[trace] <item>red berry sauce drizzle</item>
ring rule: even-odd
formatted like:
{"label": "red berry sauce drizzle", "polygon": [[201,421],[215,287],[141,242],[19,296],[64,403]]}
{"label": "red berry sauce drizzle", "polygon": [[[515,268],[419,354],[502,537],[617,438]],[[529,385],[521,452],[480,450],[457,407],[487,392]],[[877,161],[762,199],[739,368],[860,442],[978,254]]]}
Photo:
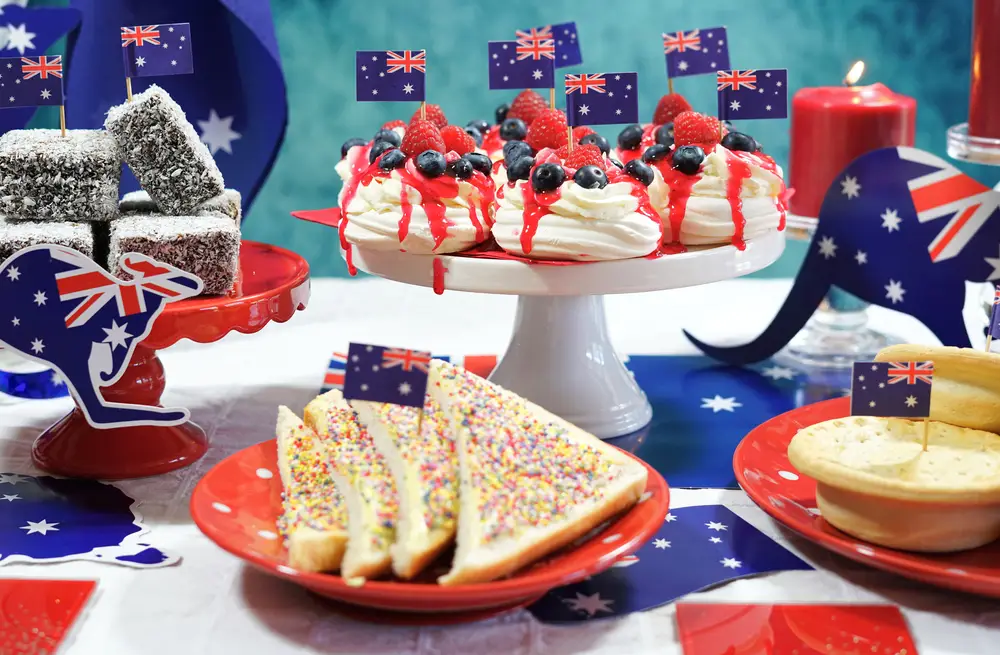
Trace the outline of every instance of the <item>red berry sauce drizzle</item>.
{"label": "red berry sauce drizzle", "polygon": [[[415,189],[421,196],[421,207],[425,213],[436,251],[448,236],[450,227],[455,224],[446,216],[447,208],[442,200],[458,198],[460,187],[457,179],[446,176],[432,178],[425,176],[416,167],[411,157],[402,168],[396,169],[401,179],[400,205],[402,214],[398,226],[398,238],[401,245],[408,236],[413,208],[408,195],[409,189]],[[378,168],[380,157],[372,164],[366,165],[370,144],[361,150],[352,164],[352,176],[347,184],[342,204],[342,219],[339,227],[341,248],[345,251],[345,257],[350,275],[356,275],[357,270],[353,263],[351,244],[346,241],[345,233],[349,218],[347,211],[360,186],[367,186],[376,178],[387,179],[391,173]],[[476,231],[476,240],[481,243],[486,237],[485,229],[492,225],[489,210],[494,192],[494,184],[491,178],[478,171],[473,171],[472,176],[466,180],[479,191],[479,218],[475,204],[469,205],[469,218]]]}
{"label": "red berry sauce drizzle", "polygon": [[625,164],[634,159],[640,159],[645,150],[656,143],[655,134],[660,125],[650,124],[643,127],[643,133],[642,138],[638,147],[630,150],[618,150],[620,157],[619,161]]}

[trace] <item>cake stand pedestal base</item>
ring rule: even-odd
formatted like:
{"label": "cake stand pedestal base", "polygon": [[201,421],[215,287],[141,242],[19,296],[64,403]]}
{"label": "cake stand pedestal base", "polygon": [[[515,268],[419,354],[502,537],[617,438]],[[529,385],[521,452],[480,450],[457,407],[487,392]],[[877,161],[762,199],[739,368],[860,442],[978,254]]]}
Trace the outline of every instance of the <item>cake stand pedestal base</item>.
{"label": "cake stand pedestal base", "polygon": [[652,409],[644,394],[615,352],[609,340],[603,296],[523,296],[519,297],[511,343],[491,375],[490,380],[526,398],[596,436],[606,439],[633,433],[649,423],[652,417]]}

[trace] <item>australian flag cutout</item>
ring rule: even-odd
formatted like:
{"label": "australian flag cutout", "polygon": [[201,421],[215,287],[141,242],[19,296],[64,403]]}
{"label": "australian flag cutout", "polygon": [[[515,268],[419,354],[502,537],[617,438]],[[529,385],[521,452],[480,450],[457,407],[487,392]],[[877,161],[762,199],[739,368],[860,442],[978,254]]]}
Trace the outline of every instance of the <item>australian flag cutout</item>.
{"label": "australian flag cutout", "polygon": [[540,621],[548,623],[568,623],[620,616],[661,606],[682,597],[732,580],[760,574],[792,570],[812,570],[811,566],[721,504],[679,508],[669,513],[663,526],[651,540],[633,555],[623,557],[609,570],[578,583],[553,590],[528,609]]}
{"label": "australian flag cutout", "polygon": [[146,538],[148,530],[136,508],[138,503],[115,486],[95,481],[0,473],[0,566],[13,563],[51,563],[69,561],[94,561],[139,568],[161,567],[176,564],[181,558],[164,553],[151,545]]}
{"label": "australian flag cutout", "polygon": [[55,370],[65,382],[89,424],[100,429],[142,425],[174,426],[187,421],[190,413],[185,409],[153,407],[107,402],[99,390],[118,382],[131,360],[136,346],[150,333],[155,320],[167,303],[197,296],[203,287],[200,278],[135,252],[122,255],[119,265],[133,277],[129,282],[115,278],[86,256],[70,248],[52,245],[38,245],[18,251],[0,265],[0,296],[5,300],[0,309],[0,345]]}
{"label": "australian flag cutout", "polygon": [[966,282],[983,283],[1000,277],[1000,193],[983,185],[936,156],[911,147],[893,147],[872,151],[856,159],[838,176],[826,194],[809,251],[790,292],[771,324],[752,342],[734,347],[712,346],[685,332],[693,343],[711,357],[736,366],[761,361],[779,352],[804,325],[833,285],[868,302],[908,314],[923,322],[945,346],[970,347],[970,338],[962,316]]}

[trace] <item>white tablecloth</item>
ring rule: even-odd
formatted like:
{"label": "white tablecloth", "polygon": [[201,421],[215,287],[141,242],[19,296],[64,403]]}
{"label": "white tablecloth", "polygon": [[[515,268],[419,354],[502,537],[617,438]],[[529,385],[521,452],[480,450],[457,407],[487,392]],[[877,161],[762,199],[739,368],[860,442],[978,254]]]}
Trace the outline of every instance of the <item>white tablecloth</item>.
{"label": "white tablecloth", "polygon": [[[315,280],[310,308],[283,325],[270,325],[256,335],[232,334],[217,344],[180,343],[160,354],[168,372],[167,404],[187,406],[212,441],[209,453],[192,467],[154,478],[119,483],[127,493],[140,500],[153,545],[183,555],[179,566],[142,571],[98,563],[0,566],[1,576],[98,579],[98,590],[64,652],[70,655],[204,655],[223,653],[286,655],[309,653],[466,653],[515,655],[577,653],[679,653],[672,606],[630,616],[570,626],[543,626],[524,611],[477,624],[443,628],[378,627],[340,618],[303,590],[251,570],[204,538],[190,520],[187,506],[191,491],[201,475],[226,455],[270,437],[277,404],[300,409],[316,394],[331,352],[352,340],[403,344],[448,354],[502,353],[508,339],[516,299],[451,292],[436,298],[431,291],[372,279],[359,281]],[[795,538],[789,543],[773,522],[737,490],[672,490],[672,507],[721,502],[813,563],[815,572],[789,572],[735,582],[692,598],[717,601],[886,602],[902,606],[923,655],[1000,653],[1000,606],[998,602],[937,590],[851,563]],[[787,292],[788,281],[732,281],[694,289],[608,298],[610,331],[620,353],[694,354],[680,331],[683,326],[712,342],[747,340],[767,324]],[[32,438],[70,408],[68,399],[0,406],[0,470],[33,473],[29,455]],[[876,308],[871,311],[873,326],[914,341],[935,342],[929,331],[911,318]]]}

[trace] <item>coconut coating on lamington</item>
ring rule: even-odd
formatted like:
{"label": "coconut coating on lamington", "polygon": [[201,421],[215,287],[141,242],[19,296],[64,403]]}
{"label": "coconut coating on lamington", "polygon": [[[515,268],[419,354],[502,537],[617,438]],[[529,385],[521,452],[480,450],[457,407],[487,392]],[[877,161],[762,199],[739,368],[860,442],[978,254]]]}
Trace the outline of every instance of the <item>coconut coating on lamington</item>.
{"label": "coconut coating on lamington", "polygon": [[95,248],[94,235],[90,224],[81,222],[23,221],[0,217],[0,262],[4,261],[17,252],[28,247],[44,244],[58,245],[74,249],[90,258],[94,257]]}
{"label": "coconut coating on lamington", "polygon": [[128,274],[118,265],[121,255],[131,252],[137,252],[178,268],[201,278],[204,286],[202,295],[219,295],[229,293],[238,276],[240,241],[240,231],[231,218],[218,216],[173,216],[136,214],[122,217],[110,225],[108,270],[123,279],[128,279]]}
{"label": "coconut coating on lamington", "polygon": [[0,215],[28,220],[107,221],[118,215],[118,191],[121,173],[121,159],[115,140],[103,130],[67,130],[64,137],[59,130],[45,129],[11,130],[0,138]]}
{"label": "coconut coating on lamington", "polygon": [[162,213],[177,216],[190,215],[199,204],[224,192],[223,177],[215,161],[178,104],[160,87],[152,84],[147,90],[134,96],[132,101],[110,108],[104,126],[115,137],[122,157],[132,170],[140,184]]}

